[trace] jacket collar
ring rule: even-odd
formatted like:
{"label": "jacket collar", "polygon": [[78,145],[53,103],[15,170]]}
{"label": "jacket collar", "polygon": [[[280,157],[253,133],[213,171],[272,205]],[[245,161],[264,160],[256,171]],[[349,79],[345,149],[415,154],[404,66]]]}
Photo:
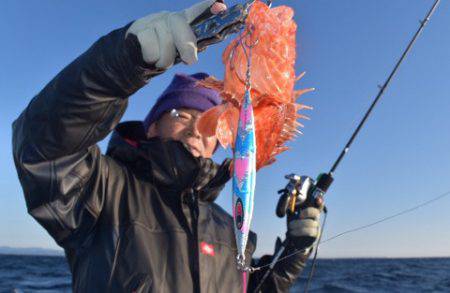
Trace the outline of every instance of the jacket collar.
{"label": "jacket collar", "polygon": [[197,192],[200,200],[211,202],[215,200],[223,188],[224,184],[230,179],[229,171],[229,167],[231,160],[227,159],[220,165],[216,164],[210,159],[199,157],[194,157],[181,142],[172,140],[165,141],[158,138],[146,139],[142,122],[138,121],[132,121],[119,124],[113,133],[108,146],[107,155],[119,161],[134,171],[136,175],[146,180],[151,182],[160,189],[169,191],[180,192],[191,188]]}

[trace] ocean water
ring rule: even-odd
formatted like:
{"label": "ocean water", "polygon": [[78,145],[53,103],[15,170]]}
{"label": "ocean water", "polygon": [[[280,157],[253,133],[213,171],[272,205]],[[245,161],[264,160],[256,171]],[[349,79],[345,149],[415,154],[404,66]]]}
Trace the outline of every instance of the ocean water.
{"label": "ocean water", "polygon": [[[309,292],[450,292],[450,258],[429,258],[427,259],[319,259]],[[0,255],[0,292],[70,292],[71,277],[65,258],[56,256],[24,256]],[[290,292],[302,292],[308,277],[309,267],[308,267]]]}
{"label": "ocean water", "polygon": [[68,266],[64,257],[58,256],[26,256],[4,255],[0,255],[0,292],[61,292],[70,292],[71,284],[71,275]]}
{"label": "ocean water", "polygon": [[[411,258],[409,259],[334,259],[318,260],[309,292],[423,292],[450,292],[450,258]],[[304,272],[290,292],[303,292],[308,276],[309,270]]]}

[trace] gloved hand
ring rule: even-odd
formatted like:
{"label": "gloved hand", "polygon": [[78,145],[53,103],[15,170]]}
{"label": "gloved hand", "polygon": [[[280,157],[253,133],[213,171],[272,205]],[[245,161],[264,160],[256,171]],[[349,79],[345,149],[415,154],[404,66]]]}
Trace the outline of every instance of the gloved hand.
{"label": "gloved hand", "polygon": [[149,15],[134,21],[127,31],[126,36],[129,34],[135,34],[140,44],[144,61],[149,64],[153,64],[160,69],[168,69],[173,65],[178,51],[182,61],[188,64],[192,64],[198,60],[197,53],[197,40],[189,24],[208,9],[210,9],[211,13],[216,14],[226,9],[226,7],[221,1],[211,0],[206,0],[182,11],[173,13],[164,11],[159,13]]}
{"label": "gloved hand", "polygon": [[322,206],[317,207],[310,207],[304,208],[299,210],[299,215],[288,215],[288,224],[287,222],[288,229],[287,234],[287,238],[291,244],[298,250],[305,250],[305,252],[308,252],[320,235],[320,217]]}

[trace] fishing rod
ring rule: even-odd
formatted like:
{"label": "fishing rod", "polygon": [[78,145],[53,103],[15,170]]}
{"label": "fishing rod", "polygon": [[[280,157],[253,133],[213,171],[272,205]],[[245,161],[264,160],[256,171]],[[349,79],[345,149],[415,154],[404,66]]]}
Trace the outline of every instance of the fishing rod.
{"label": "fishing rod", "polygon": [[[382,86],[379,86],[379,91],[369,108],[347,142],[328,173],[321,173],[315,181],[309,176],[299,176],[293,173],[284,177],[290,181],[285,187],[277,192],[281,195],[275,211],[278,217],[283,217],[287,215],[288,219],[295,217],[299,217],[300,210],[309,207],[320,207],[323,203],[323,198],[334,180],[333,176],[337,168],[349,150],[352,144],[369,117],[390,83],[396,74],[398,69],[410,51],[437,8],[441,0],[436,0],[424,19],[420,21],[420,26],[409,43],[386,80]],[[268,269],[255,290],[257,293],[264,282],[274,269],[276,264],[280,259],[289,243],[285,240],[274,255]],[[317,241],[316,249],[311,272],[305,290],[307,292],[311,281],[315,265],[317,254],[319,241]],[[302,237],[302,242],[306,246],[313,245],[316,239],[312,237]],[[325,205],[323,210],[326,216],[327,210]],[[301,253],[306,251],[299,251],[294,254]],[[325,222],[322,226],[321,233],[323,230]]]}

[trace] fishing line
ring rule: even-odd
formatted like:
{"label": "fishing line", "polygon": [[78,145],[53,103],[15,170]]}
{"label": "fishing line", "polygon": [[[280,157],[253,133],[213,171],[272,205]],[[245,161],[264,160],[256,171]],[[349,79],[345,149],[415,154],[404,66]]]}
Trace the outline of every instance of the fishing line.
{"label": "fishing line", "polygon": [[325,243],[340,237],[346,234],[352,233],[355,232],[374,226],[378,224],[389,220],[414,211],[420,208],[430,204],[443,198],[449,195],[450,195],[450,191],[448,191],[436,197],[417,205],[399,212],[390,216],[385,217],[377,221],[348,230],[331,237],[326,239],[320,243]]}
{"label": "fishing line", "polygon": [[[366,229],[374,226],[381,223],[414,211],[425,206],[442,199],[450,195],[450,190],[437,196],[427,201],[421,203],[409,208],[403,210],[370,223],[350,229],[335,235],[324,240],[319,242],[316,248],[317,253],[318,246],[324,243],[331,241],[344,235],[352,233]],[[279,262],[303,252],[304,251],[296,251],[292,253],[278,259],[277,262]],[[254,268],[259,270],[264,268],[270,266],[270,264]],[[324,219],[324,223],[325,225],[326,216]],[[323,224],[322,228],[325,226]]]}

